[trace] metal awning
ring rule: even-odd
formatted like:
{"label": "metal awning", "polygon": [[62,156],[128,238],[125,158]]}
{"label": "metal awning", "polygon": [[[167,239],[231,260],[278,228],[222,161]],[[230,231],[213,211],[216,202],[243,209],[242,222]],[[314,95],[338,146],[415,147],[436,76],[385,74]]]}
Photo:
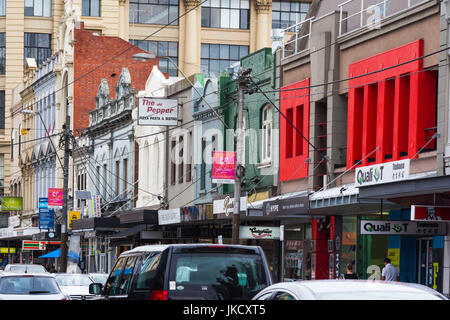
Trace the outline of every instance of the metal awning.
{"label": "metal awning", "polygon": [[130,236],[134,235],[141,232],[142,231],[146,230],[149,227],[155,226],[153,225],[152,225],[141,224],[129,228],[120,232],[117,233],[110,236],[110,239],[113,239],[126,238]]}
{"label": "metal awning", "polygon": [[128,210],[119,212],[120,218],[120,224],[123,228],[123,226],[130,226],[138,224],[158,224],[158,210],[151,209],[145,208],[137,208],[139,209]]}
{"label": "metal awning", "polygon": [[120,222],[119,218],[115,217],[95,217],[91,218],[74,220],[72,224],[72,231],[77,232],[75,231],[97,230],[101,231],[102,230],[113,230],[120,227]]}
{"label": "metal awning", "polygon": [[439,176],[425,177],[380,185],[373,185],[360,188],[360,196],[369,199],[387,199],[394,202],[400,203],[405,206],[409,206],[413,204],[448,206],[450,205],[450,176]]}

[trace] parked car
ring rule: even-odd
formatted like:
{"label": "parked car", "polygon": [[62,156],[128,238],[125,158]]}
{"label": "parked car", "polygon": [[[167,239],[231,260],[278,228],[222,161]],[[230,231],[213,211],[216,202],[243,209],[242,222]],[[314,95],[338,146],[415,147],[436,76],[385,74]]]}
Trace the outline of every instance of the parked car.
{"label": "parked car", "polygon": [[95,283],[102,283],[100,284],[105,285],[106,281],[108,278],[109,274],[105,273],[90,273],[88,274]]}
{"label": "parked car", "polygon": [[430,288],[419,284],[385,281],[361,280],[310,280],[306,281],[284,282],[272,285],[264,289],[255,296],[252,300],[448,300],[445,296]]}
{"label": "parked car", "polygon": [[96,296],[89,293],[89,285],[95,282],[86,274],[68,273],[59,273],[54,275],[56,280],[63,293],[70,297],[71,300],[92,300]]}
{"label": "parked car", "polygon": [[35,273],[48,273],[44,266],[37,264],[7,264],[5,267],[4,271],[6,272]]}
{"label": "parked car", "polygon": [[173,244],[169,245],[157,245],[141,246],[125,252],[120,255],[111,272],[105,286],[97,283],[90,285],[90,294],[99,294],[102,299],[139,299],[166,300],[170,299],[211,300],[248,300],[261,290],[272,284],[272,278],[266,258],[262,249],[257,246],[194,244]]}
{"label": "parked car", "polygon": [[22,273],[2,272],[0,275],[0,300],[70,300],[60,289],[53,275],[48,273],[28,273],[26,274]]}

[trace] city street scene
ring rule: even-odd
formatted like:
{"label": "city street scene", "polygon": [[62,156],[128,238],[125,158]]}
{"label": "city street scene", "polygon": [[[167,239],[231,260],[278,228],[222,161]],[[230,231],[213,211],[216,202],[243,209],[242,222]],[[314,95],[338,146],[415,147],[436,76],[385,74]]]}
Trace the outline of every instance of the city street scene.
{"label": "city street scene", "polygon": [[267,316],[266,300],[449,300],[450,294],[450,0],[4,0],[0,2],[0,300],[189,300],[242,301],[250,304],[218,307],[185,304],[178,315],[217,317],[249,314]]}

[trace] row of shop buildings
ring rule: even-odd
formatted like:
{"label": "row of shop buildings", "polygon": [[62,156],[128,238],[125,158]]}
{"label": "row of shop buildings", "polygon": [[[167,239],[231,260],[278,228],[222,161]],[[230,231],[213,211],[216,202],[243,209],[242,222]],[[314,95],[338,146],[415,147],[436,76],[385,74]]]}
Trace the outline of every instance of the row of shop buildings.
{"label": "row of shop buildings", "polygon": [[[82,102],[96,107],[78,110],[89,113],[89,124],[77,133],[73,149],[72,209],[82,215],[71,224],[71,237],[81,239],[80,253],[88,271],[108,272],[120,252],[142,244],[193,242],[231,243],[233,206],[233,185],[214,183],[212,177],[212,151],[235,151],[234,131],[236,127],[237,89],[234,74],[238,68],[251,69],[250,76],[259,86],[250,85],[244,96],[245,150],[245,174],[242,185],[240,216],[240,240],[242,244],[260,245],[264,250],[276,279],[333,279],[342,277],[347,263],[352,262],[359,277],[365,279],[380,279],[384,258],[389,256],[400,271],[401,281],[425,284],[449,296],[450,290],[450,148],[448,3],[435,0],[419,1],[385,1],[374,7],[360,0],[346,1],[313,1],[306,19],[285,34],[285,41],[274,53],[271,48],[261,49],[241,59],[239,66],[230,67],[217,78],[197,73],[187,78],[169,78],[147,62],[133,62],[134,69],[123,65],[113,78],[105,76],[95,79],[96,95]],[[141,98],[176,99],[178,104],[177,126],[145,126],[139,124],[138,104]],[[146,81],[135,82],[136,69],[147,71]],[[31,236],[32,240],[48,241],[48,231]],[[91,196],[100,196],[98,206]]]}

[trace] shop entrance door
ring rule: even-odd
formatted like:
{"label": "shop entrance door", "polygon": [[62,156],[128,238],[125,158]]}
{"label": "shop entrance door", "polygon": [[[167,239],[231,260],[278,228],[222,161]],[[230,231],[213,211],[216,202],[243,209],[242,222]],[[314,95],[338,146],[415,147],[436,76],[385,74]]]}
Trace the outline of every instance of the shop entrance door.
{"label": "shop entrance door", "polygon": [[418,272],[418,276],[417,283],[428,286],[432,286],[433,280],[432,256],[432,246],[433,242],[432,238],[419,238],[418,241],[418,247],[417,245],[418,251],[417,260],[418,264],[417,268]]}

